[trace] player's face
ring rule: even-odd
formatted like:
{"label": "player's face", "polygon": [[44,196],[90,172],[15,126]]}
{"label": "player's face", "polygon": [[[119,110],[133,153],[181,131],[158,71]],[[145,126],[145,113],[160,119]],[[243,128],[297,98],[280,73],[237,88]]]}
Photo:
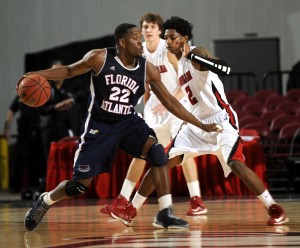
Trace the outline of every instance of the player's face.
{"label": "player's face", "polygon": [[129,52],[132,56],[137,57],[142,56],[143,51],[142,42],[142,36],[141,32],[139,28],[133,28],[129,30],[129,34],[125,37],[126,47],[127,52]]}
{"label": "player's face", "polygon": [[149,42],[154,41],[159,39],[161,34],[161,30],[159,28],[158,24],[150,22],[143,21],[142,26],[142,34],[146,42]]}
{"label": "player's face", "polygon": [[176,55],[181,53],[185,43],[185,38],[174,29],[166,29],[165,31],[164,38],[166,42],[167,49],[172,53]]}

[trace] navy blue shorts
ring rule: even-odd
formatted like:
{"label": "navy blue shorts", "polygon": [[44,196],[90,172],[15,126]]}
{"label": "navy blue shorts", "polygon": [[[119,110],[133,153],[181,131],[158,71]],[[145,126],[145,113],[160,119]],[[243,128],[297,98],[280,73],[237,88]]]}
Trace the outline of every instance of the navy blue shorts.
{"label": "navy blue shorts", "polygon": [[83,133],[80,138],[80,142],[74,158],[74,166],[73,179],[84,179],[93,177],[98,174],[105,172],[110,172],[114,158],[118,149],[121,149],[134,157],[140,157],[145,143],[150,135],[156,138],[155,132],[148,126],[142,118],[137,115],[133,115],[125,119],[110,123],[96,121],[91,119],[87,119]]}

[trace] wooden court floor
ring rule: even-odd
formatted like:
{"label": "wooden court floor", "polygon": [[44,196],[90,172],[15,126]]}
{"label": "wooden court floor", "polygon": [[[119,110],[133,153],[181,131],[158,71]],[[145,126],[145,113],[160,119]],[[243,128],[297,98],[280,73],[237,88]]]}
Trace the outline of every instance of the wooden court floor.
{"label": "wooden court floor", "polygon": [[4,202],[0,203],[0,247],[16,248],[23,247],[29,248],[52,247],[60,248],[99,247],[300,247],[300,199],[290,198],[276,200],[285,208],[291,222],[286,226],[278,227],[266,226],[268,215],[262,205],[255,197],[219,199],[205,199],[208,212],[205,217],[189,217],[185,215],[188,207],[188,197],[184,198],[174,198],[174,211],[176,215],[187,220],[190,224],[190,229],[173,230],[157,229],[151,225],[158,208],[155,198],[151,198],[140,210],[132,227],[127,228],[120,222],[107,215],[100,213],[99,209],[111,199],[74,199],[62,201],[51,208],[38,227],[33,231],[27,232],[23,225],[23,219],[26,212],[32,205],[32,201]]}

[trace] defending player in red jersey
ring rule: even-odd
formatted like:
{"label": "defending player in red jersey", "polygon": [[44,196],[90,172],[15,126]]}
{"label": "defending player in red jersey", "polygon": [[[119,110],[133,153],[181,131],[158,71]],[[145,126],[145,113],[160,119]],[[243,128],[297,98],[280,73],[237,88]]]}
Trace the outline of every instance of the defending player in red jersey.
{"label": "defending player in red jersey", "polygon": [[217,156],[223,168],[226,178],[231,171],[242,179],[248,188],[259,198],[266,208],[270,216],[266,224],[273,225],[281,225],[287,223],[289,220],[281,206],[276,203],[257,175],[249,168],[245,165],[245,158],[242,152],[242,141],[239,135],[238,122],[238,118],[235,112],[227,101],[223,85],[217,74],[227,74],[230,70],[226,62],[213,57],[204,47],[189,47],[188,42],[192,37],[192,24],[185,20],[179,17],[173,17],[164,22],[163,26],[165,30],[164,35],[168,50],[175,55],[178,61],[178,75],[182,90],[192,105],[192,114],[205,123],[220,123],[224,130],[220,133],[207,133],[189,124],[185,125],[178,133],[169,152],[168,168],[176,165],[192,157],[207,154],[213,154]]}

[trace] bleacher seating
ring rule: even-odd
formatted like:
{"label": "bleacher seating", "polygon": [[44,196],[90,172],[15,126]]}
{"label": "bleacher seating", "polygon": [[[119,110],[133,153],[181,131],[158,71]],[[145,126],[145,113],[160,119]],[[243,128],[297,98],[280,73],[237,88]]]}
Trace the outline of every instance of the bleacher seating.
{"label": "bleacher seating", "polygon": [[[231,92],[227,92],[228,100],[232,107],[236,112],[238,116],[240,132],[241,136],[250,133],[257,132],[264,149],[267,159],[268,174],[271,190],[280,190],[282,187],[285,191],[289,186],[284,187],[279,184],[273,182],[282,180],[287,185],[288,175],[290,178],[291,173],[285,173],[288,171],[286,157],[284,158],[274,152],[278,147],[270,153],[270,148],[282,143],[283,137],[289,133],[289,137],[284,138],[288,150],[291,143],[291,137],[298,125],[300,129],[300,88],[288,90],[284,95],[283,92],[282,82],[280,73],[270,73],[276,75],[276,81],[274,84],[278,85],[274,88],[265,88],[270,82],[266,83],[266,77],[262,83],[262,87],[253,94],[251,94],[243,89],[236,89]],[[267,79],[271,82],[271,76]],[[300,147],[299,142],[295,146]],[[288,75],[286,71],[282,73]],[[281,174],[283,178],[279,178]],[[286,130],[289,128],[289,132]]]}
{"label": "bleacher seating", "polygon": [[253,97],[260,102],[266,102],[267,99],[272,96],[277,96],[279,95],[278,91],[271,89],[268,89],[264,90],[260,90],[255,93]]}

